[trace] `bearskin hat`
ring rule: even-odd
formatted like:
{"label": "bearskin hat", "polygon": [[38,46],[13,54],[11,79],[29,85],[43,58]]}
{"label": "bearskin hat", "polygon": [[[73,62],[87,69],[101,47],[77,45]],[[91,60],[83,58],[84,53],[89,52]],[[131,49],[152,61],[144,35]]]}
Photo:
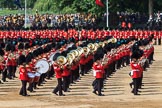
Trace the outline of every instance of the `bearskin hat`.
{"label": "bearskin hat", "polygon": [[24,48],[26,49],[30,48],[30,46],[28,42],[26,44],[25,42]]}
{"label": "bearskin hat", "polygon": [[53,48],[56,46],[55,42],[51,42],[53,43],[51,44]]}
{"label": "bearskin hat", "polygon": [[55,47],[56,51],[57,50],[61,48],[61,46],[58,42]]}
{"label": "bearskin hat", "polygon": [[28,55],[26,57],[26,63],[27,63],[31,62],[32,58],[32,53],[28,53]]}
{"label": "bearskin hat", "polygon": [[67,51],[63,51],[61,54],[61,55],[66,57],[67,55]]}
{"label": "bearskin hat", "polygon": [[21,65],[26,62],[26,60],[25,55],[20,55],[18,59],[18,65]]}
{"label": "bearskin hat", "polygon": [[53,60],[54,62],[57,58],[58,57],[62,55],[58,52],[53,56]]}
{"label": "bearskin hat", "polygon": [[13,40],[12,43],[13,45],[17,45],[17,41],[15,40]]}
{"label": "bearskin hat", "polygon": [[6,44],[5,50],[8,51],[12,50],[11,49],[11,44]]}
{"label": "bearskin hat", "polygon": [[17,37],[18,42],[22,42],[23,40],[23,38],[19,36],[18,39]]}
{"label": "bearskin hat", "polygon": [[5,43],[3,41],[0,45],[1,48],[5,48]]}
{"label": "bearskin hat", "polygon": [[39,54],[37,49],[33,51],[33,57],[37,57]]}
{"label": "bearskin hat", "polygon": [[99,59],[103,58],[104,54],[104,51],[102,47],[99,47],[96,52],[94,56],[94,61],[101,60]]}
{"label": "bearskin hat", "polygon": [[11,45],[10,48],[11,46],[11,51],[14,52],[16,48],[15,49],[15,45]]}
{"label": "bearskin hat", "polygon": [[19,43],[18,48],[19,49],[24,49],[24,44],[23,43]]}
{"label": "bearskin hat", "polygon": [[0,49],[0,55],[3,56],[4,56],[5,53],[4,50]]}

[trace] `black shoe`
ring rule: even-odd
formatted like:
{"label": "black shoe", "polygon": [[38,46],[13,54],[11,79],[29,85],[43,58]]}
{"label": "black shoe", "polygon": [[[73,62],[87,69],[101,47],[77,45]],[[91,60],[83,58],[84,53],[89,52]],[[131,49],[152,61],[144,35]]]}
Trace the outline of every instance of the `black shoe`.
{"label": "black shoe", "polygon": [[3,84],[1,80],[0,83],[1,84]]}
{"label": "black shoe", "polygon": [[19,93],[19,95],[24,95],[20,93]]}
{"label": "black shoe", "polygon": [[140,91],[138,90],[138,92],[142,92]]}
{"label": "black shoe", "polygon": [[65,94],[60,94],[62,95],[58,95],[61,96],[65,96]]}
{"label": "black shoe", "polygon": [[31,96],[27,94],[25,95],[21,95],[24,96]]}
{"label": "black shoe", "polygon": [[93,93],[97,95],[96,91],[93,91]]}
{"label": "black shoe", "polygon": [[30,91],[30,92],[34,92],[33,93],[37,91],[32,90],[34,91]]}
{"label": "black shoe", "polygon": [[58,96],[59,95],[55,92],[51,92],[54,94]]}
{"label": "black shoe", "polygon": [[132,83],[129,84],[132,89]]}
{"label": "black shoe", "polygon": [[44,82],[47,82],[45,79]]}
{"label": "black shoe", "polygon": [[132,93],[134,93],[133,89],[131,92]]}
{"label": "black shoe", "polygon": [[38,84],[38,86],[44,86],[42,84]]}
{"label": "black shoe", "polygon": [[103,94],[98,94],[98,96],[106,96]]}
{"label": "black shoe", "polygon": [[40,89],[38,87],[34,87],[34,89]]}
{"label": "black shoe", "polygon": [[136,95],[141,95],[139,94],[133,94]]}

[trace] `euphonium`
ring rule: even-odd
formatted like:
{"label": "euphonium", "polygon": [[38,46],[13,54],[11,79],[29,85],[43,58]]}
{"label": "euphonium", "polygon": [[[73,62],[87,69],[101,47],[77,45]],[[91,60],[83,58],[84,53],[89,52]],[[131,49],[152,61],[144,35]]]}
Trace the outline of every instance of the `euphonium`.
{"label": "euphonium", "polygon": [[79,52],[79,56],[80,56],[84,53],[84,49],[82,47],[78,47],[77,50]]}
{"label": "euphonium", "polygon": [[11,59],[15,57],[13,53],[10,53],[8,56],[9,59]]}
{"label": "euphonium", "polygon": [[73,53],[69,53],[68,52],[67,57],[70,57],[73,61],[75,59],[75,55]]}
{"label": "euphonium", "polygon": [[73,53],[74,56],[77,57],[79,56],[79,52],[77,50],[73,50],[69,52],[72,53]]}
{"label": "euphonium", "polygon": [[99,42],[99,46],[101,46],[103,48],[105,45],[105,43],[103,42]]}
{"label": "euphonium", "polygon": [[0,57],[0,62],[3,62],[4,60],[4,59],[1,55]]}
{"label": "euphonium", "polygon": [[70,53],[68,56],[67,54],[66,60],[67,58],[67,63],[65,64],[69,65],[72,65],[72,63],[75,57],[73,59],[71,54]]}
{"label": "euphonium", "polygon": [[94,44],[90,43],[86,46],[91,50],[94,50],[95,47]]}
{"label": "euphonium", "polygon": [[21,53],[26,56],[26,52],[25,50]]}
{"label": "euphonium", "polygon": [[62,66],[66,64],[67,63],[67,59],[63,56],[58,56],[60,57],[57,57],[56,61],[58,65],[62,68]]}
{"label": "euphonium", "polygon": [[112,38],[111,42],[114,43],[118,42],[117,41],[117,39],[116,38]]}
{"label": "euphonium", "polygon": [[86,46],[90,49],[90,53],[93,53],[95,50],[95,45],[91,43],[90,43]]}
{"label": "euphonium", "polygon": [[84,52],[86,56],[89,54],[90,50],[88,47],[83,47]]}
{"label": "euphonium", "polygon": [[99,45],[98,43],[94,43],[94,44],[98,49]]}

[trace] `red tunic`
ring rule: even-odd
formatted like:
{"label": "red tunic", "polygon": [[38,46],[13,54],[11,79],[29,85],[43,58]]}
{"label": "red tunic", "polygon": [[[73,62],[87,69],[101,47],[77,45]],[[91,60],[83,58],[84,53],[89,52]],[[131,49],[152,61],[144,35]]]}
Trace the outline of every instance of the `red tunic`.
{"label": "red tunic", "polygon": [[95,74],[95,78],[103,78],[104,74],[104,69],[102,65],[100,64],[94,63],[93,66],[93,70]]}
{"label": "red tunic", "polygon": [[130,65],[132,70],[131,73],[131,77],[133,78],[137,78],[141,77],[143,70],[141,66],[142,65],[136,64],[138,63],[131,62]]}
{"label": "red tunic", "polygon": [[60,67],[58,65],[54,64],[53,65],[54,71],[56,75],[56,78],[62,78],[62,71]]}
{"label": "red tunic", "polygon": [[85,57],[82,53],[81,58],[79,63],[82,65],[86,64],[85,63],[86,58]]}
{"label": "red tunic", "polygon": [[0,62],[0,71],[4,70],[5,67],[3,63]]}
{"label": "red tunic", "polygon": [[64,66],[64,70],[63,71],[62,76],[69,76],[70,74],[70,70],[66,67],[68,66]]}
{"label": "red tunic", "polygon": [[16,60],[16,58],[12,58],[12,66],[16,66],[17,65]]}
{"label": "red tunic", "polygon": [[28,80],[28,77],[26,68],[24,66],[20,66],[19,69],[20,74],[19,79],[22,80]]}

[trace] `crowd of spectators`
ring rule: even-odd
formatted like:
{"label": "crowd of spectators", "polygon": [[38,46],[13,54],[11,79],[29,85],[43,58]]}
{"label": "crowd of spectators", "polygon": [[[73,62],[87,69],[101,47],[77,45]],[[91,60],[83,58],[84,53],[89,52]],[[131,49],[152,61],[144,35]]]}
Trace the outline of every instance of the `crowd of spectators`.
{"label": "crowd of spectators", "polygon": [[[33,15],[28,15],[26,19],[27,28],[24,28],[25,20],[25,15],[15,14],[17,15],[0,16],[0,30],[14,30],[29,29],[33,30],[52,29],[66,29],[73,28],[81,30],[82,28],[87,29],[103,27],[105,27],[106,23],[106,21],[104,20],[106,16],[104,15],[101,17],[100,18],[95,15],[91,14],[83,14],[79,13],[75,14],[58,14],[60,15],[52,14],[40,14],[36,11],[37,12]],[[124,12],[117,12],[116,16],[116,20],[112,20],[117,22],[116,28],[124,30],[140,28],[141,29],[161,29],[161,20],[158,20],[158,27],[157,24],[157,19],[161,18],[160,14],[159,12],[152,17],[151,15],[150,17],[146,14],[142,14],[138,12],[134,13]],[[114,28],[114,25],[110,25],[110,27],[113,26]],[[102,23],[104,25],[99,25]],[[111,13],[110,16],[109,18],[111,18]],[[111,20],[108,21],[112,22]]]}
{"label": "crowd of spectators", "polygon": [[[97,17],[96,15],[88,14],[62,14],[58,15],[50,14],[44,14],[40,15],[37,11],[35,15],[31,15],[27,16],[27,21],[26,19],[28,29],[34,30],[37,29],[41,30],[42,29],[60,29],[77,28],[82,28],[89,29],[95,27],[97,27]],[[23,15],[11,15],[7,16],[1,16],[0,19],[0,29],[3,30],[19,30],[23,28],[25,23],[25,16]]]}

